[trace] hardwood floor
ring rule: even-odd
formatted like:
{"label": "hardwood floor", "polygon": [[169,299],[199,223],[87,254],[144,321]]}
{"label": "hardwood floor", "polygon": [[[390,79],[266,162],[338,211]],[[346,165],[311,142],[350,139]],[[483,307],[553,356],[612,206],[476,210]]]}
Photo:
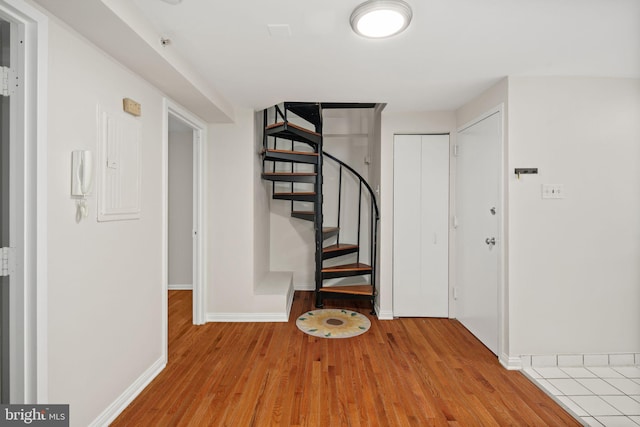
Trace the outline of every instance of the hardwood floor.
{"label": "hardwood floor", "polygon": [[343,307],[361,312],[372,320],[371,329],[363,335],[348,339],[325,339],[308,336],[297,329],[295,321],[299,315],[313,308],[313,293],[296,291],[290,321],[286,323],[211,323],[201,326],[191,325],[191,291],[169,291],[169,360],[166,368],[114,422],[112,426],[463,426],[580,426],[576,421],[520,373],[504,369],[487,349],[456,320],[415,318],[380,321],[371,316],[367,302],[326,301],[325,308]]}

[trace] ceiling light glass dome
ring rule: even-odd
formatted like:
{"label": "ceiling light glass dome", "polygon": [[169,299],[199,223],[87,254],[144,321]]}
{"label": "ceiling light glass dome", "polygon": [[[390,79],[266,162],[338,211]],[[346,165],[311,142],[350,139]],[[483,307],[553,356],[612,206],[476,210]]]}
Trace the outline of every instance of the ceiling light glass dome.
{"label": "ceiling light glass dome", "polygon": [[353,30],[359,35],[370,38],[385,38],[399,33],[405,30],[408,26],[412,18],[412,11],[409,5],[405,2],[401,0],[369,0],[356,8],[352,14],[350,20]]}

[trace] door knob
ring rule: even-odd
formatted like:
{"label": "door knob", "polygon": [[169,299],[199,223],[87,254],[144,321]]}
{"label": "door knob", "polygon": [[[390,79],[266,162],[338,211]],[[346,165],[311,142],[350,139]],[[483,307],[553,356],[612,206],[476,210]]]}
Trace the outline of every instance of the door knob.
{"label": "door knob", "polygon": [[495,245],[496,241],[495,237],[490,237],[492,238],[487,238],[485,239],[485,243],[491,247]]}

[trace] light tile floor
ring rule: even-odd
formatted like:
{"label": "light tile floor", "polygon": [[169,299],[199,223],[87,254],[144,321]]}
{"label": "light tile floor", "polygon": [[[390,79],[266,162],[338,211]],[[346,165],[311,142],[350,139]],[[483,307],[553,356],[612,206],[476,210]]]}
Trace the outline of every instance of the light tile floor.
{"label": "light tile floor", "polygon": [[535,383],[548,394],[553,397],[580,421],[586,426],[609,427],[627,426],[634,427],[640,426],[640,366],[612,366],[610,367],[530,367],[524,369],[524,373]]}

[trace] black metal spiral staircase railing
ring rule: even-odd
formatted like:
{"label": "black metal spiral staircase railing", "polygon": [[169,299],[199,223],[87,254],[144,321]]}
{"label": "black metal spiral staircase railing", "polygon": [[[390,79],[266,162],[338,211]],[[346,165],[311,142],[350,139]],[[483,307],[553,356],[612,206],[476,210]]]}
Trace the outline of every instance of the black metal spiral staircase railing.
{"label": "black metal spiral staircase railing", "polygon": [[[315,239],[315,287],[316,307],[322,307],[324,299],[362,299],[371,301],[373,315],[375,314],[377,241],[379,212],[374,193],[368,183],[356,170],[337,158],[323,151],[322,118],[322,108],[340,108],[344,104],[331,104],[327,107],[320,103],[287,102],[264,110],[263,157],[263,179],[272,181],[272,198],[291,201],[290,209],[292,217],[313,222]],[[323,211],[323,182],[325,159],[338,167],[337,211],[336,224],[325,225]],[[343,209],[343,204],[348,202],[357,203],[356,237],[354,242],[346,243],[342,241],[341,220],[350,209]],[[349,174],[358,184],[358,197],[354,200],[343,196],[344,174]],[[314,126],[314,131],[290,121],[290,114]],[[363,218],[366,222],[367,239],[363,239]],[[339,260],[355,257],[355,261],[342,264]],[[363,240],[368,240],[366,250],[362,249]],[[368,265],[360,261],[365,255],[367,259]],[[368,282],[363,276],[369,276]]]}

